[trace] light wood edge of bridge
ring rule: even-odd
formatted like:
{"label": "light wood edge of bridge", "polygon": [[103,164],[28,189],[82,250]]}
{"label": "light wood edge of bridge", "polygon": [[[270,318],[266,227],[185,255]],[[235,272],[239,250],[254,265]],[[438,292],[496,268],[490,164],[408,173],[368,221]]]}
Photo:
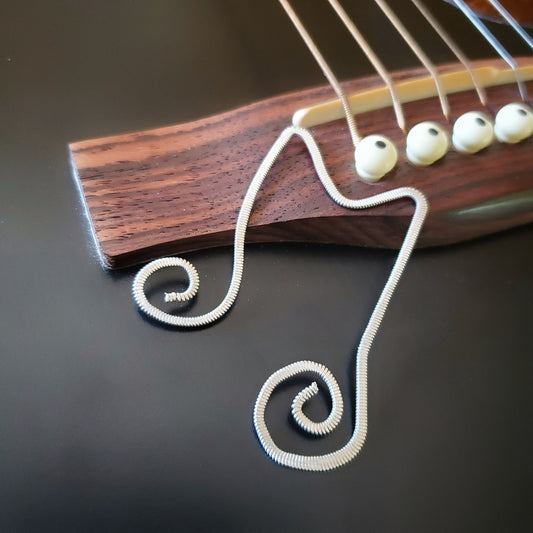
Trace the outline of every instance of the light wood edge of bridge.
{"label": "light wood edge of bridge", "polygon": [[[292,122],[294,126],[308,128],[343,118],[344,114],[340,100],[336,99],[297,110],[293,115]],[[356,114],[377,110],[393,105],[388,87],[380,87],[348,96],[351,111]],[[401,103],[407,103],[437,96],[436,86],[432,78],[428,76],[394,84]],[[479,84],[485,87],[489,87],[508,84],[516,82],[515,73],[510,69],[501,69],[487,66],[472,69],[475,77]],[[467,70],[461,70],[438,75],[446,93],[450,94],[474,89],[472,78]],[[524,81],[533,81],[533,65],[526,65],[518,69],[519,76]]]}

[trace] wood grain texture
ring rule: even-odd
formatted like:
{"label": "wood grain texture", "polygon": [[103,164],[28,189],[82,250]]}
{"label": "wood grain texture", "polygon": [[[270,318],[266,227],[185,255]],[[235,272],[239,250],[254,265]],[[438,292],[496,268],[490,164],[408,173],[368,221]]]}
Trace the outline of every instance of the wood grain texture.
{"label": "wood grain texture", "polygon": [[[70,145],[75,177],[80,183],[104,265],[109,268],[121,268],[165,255],[231,243],[237,214],[247,187],[267,151],[298,108],[331,98],[331,89],[327,86],[287,94],[194,122],[146,131],[78,142]],[[313,129],[331,175],[344,195],[359,198],[401,186],[412,186],[421,189],[430,200],[430,213],[419,241],[420,246],[442,245],[466,240],[533,221],[533,138],[516,145],[494,144],[477,155],[463,155],[451,150],[438,164],[425,168],[415,168],[405,160],[405,137],[396,125],[392,108],[387,108],[357,116],[361,134],[383,132],[393,139],[401,152],[399,166],[381,182],[369,185],[356,178],[353,168],[353,151],[344,121],[340,120]],[[285,241],[334,243],[395,248],[400,246],[412,213],[412,206],[407,200],[362,211],[345,210],[332,202],[322,188],[303,143],[294,138],[275,164],[260,192],[251,217],[247,242]],[[438,101],[432,99],[405,105],[409,126],[424,120],[442,120]],[[489,89],[490,111],[494,112],[507,103],[517,100],[516,84]],[[464,112],[480,107],[474,91],[449,96],[454,119]],[[362,90],[382,85],[377,76],[346,82],[347,92]],[[396,80],[422,75],[422,71],[412,70],[395,74]],[[455,69],[458,65],[447,65],[441,71]],[[476,66],[487,65],[488,61],[479,61]]]}

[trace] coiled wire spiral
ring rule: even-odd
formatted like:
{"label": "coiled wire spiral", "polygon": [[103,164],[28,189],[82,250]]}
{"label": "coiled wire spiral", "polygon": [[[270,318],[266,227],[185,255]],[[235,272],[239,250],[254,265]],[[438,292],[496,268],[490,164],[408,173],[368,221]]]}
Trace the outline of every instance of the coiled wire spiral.
{"label": "coiled wire spiral", "polygon": [[253,420],[258,437],[266,453],[278,464],[296,469],[316,471],[327,471],[344,465],[359,453],[366,438],[368,421],[367,398],[367,364],[369,352],[393,293],[414,247],[427,213],[428,205],[425,197],[419,190],[409,187],[404,187],[382,193],[363,199],[349,199],[340,193],[328,174],[319,148],[310,131],[289,125],[279,136],[260,165],[245,195],[238,217],[235,230],[233,270],[227,294],[216,308],[206,314],[190,317],[175,316],[162,311],[149,302],[144,291],[145,282],[152,273],[167,266],[182,266],[189,276],[189,286],[184,293],[171,293],[166,296],[167,300],[184,300],[193,297],[198,287],[198,279],[196,271],[190,263],[182,259],[165,258],[154,261],[143,267],[135,277],[132,290],[134,299],[141,310],[153,318],[169,325],[189,327],[202,326],[216,321],[227,312],[237,297],[243,273],[245,235],[250,214],[257,194],[265,178],[275,161],[294,134],[301,138],[309,151],[319,178],[331,198],[341,206],[351,209],[365,209],[404,198],[411,198],[415,204],[415,210],[406,235],[388,279],[366,327],[357,350],[355,381],[356,392],[354,433],[342,449],[323,455],[307,456],[284,451],[275,444],[265,423],[265,410],[270,397],[276,387],[285,380],[304,372],[317,374],[325,383],[332,397],[332,409],[325,421],[317,423],[312,421],[302,412],[303,404],[319,391],[316,382],[302,390],[295,398],[292,405],[292,415],[301,428],[313,434],[324,435],[336,428],[341,418],[343,406],[339,387],[334,377],[324,365],[309,361],[300,361],[286,366],[271,375],[260,390],[254,409]]}

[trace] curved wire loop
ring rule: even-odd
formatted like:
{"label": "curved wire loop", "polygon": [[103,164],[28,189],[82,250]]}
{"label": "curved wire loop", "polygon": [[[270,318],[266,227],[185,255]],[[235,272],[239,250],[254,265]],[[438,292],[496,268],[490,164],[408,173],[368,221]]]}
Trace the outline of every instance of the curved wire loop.
{"label": "curved wire loop", "polygon": [[144,293],[144,285],[150,274],[163,267],[176,265],[181,266],[188,272],[190,283],[186,293],[196,291],[198,283],[191,264],[181,259],[171,260],[157,260],[144,267],[137,275],[133,284],[133,296],[142,311],[155,319],[170,325],[190,327],[206,325],[219,319],[227,312],[235,300],[241,283],[243,272],[245,234],[250,214],[257,194],[264,180],[275,161],[289,141],[295,135],[301,138],[309,151],[319,178],[330,197],[341,206],[351,209],[363,209],[376,206],[404,198],[412,199],[415,204],[414,214],[392,270],[366,327],[356,354],[356,367],[355,384],[356,388],[355,427],[352,437],[344,447],[334,452],[316,456],[305,456],[284,451],[275,444],[265,423],[265,410],[270,397],[276,387],[283,381],[303,372],[311,372],[319,376],[326,384],[332,399],[332,407],[329,416],[322,422],[312,422],[303,412],[303,404],[319,391],[315,382],[298,393],[292,404],[292,413],[295,420],[302,429],[317,435],[324,435],[337,427],[342,415],[342,397],[336,380],[325,366],[311,361],[302,361],[291,364],[275,372],[264,384],[258,396],[253,413],[254,425],[259,439],[266,453],[276,462],[285,466],[304,470],[325,471],[344,465],[358,454],[365,440],[367,431],[367,362],[370,349],[390,300],[414,247],[427,213],[428,205],[425,197],[419,190],[409,187],[403,187],[362,199],[349,199],[339,192],[328,173],[318,146],[310,131],[289,125],[280,135],[267,154],[253,178],[245,195],[237,220],[234,242],[234,260],[232,276],[227,294],[216,308],[206,314],[190,317],[176,316],[163,312],[148,302]]}

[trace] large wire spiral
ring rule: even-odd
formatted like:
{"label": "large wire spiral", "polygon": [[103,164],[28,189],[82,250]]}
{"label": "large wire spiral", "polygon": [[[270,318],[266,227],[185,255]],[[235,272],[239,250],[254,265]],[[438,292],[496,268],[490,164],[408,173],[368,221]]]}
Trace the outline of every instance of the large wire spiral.
{"label": "large wire spiral", "polygon": [[[197,272],[192,265],[183,259],[163,259],[152,262],[139,271],[133,283],[133,296],[140,309],[153,318],[169,325],[191,327],[206,325],[219,319],[227,312],[237,297],[243,273],[245,235],[250,214],[257,194],[266,176],[277,158],[294,134],[301,138],[309,151],[319,178],[331,198],[341,206],[351,209],[363,209],[391,202],[403,198],[413,199],[415,206],[414,214],[392,270],[362,336],[356,355],[355,387],[356,391],[354,431],[350,439],[341,449],[324,455],[308,456],[288,452],[279,448],[271,437],[265,422],[265,410],[271,394],[280,383],[300,373],[314,373],[324,381],[331,395],[332,407],[329,416],[322,422],[313,422],[303,412],[303,404],[319,391],[315,382],[298,393],[292,404],[292,415],[301,428],[313,434],[324,435],[336,428],[342,416],[342,398],[336,380],[325,366],[311,361],[300,361],[284,367],[270,376],[261,389],[255,404],[253,416],[255,430],[265,451],[273,460],[281,465],[303,470],[327,471],[344,465],[358,454],[366,439],[368,419],[367,398],[367,364],[369,352],[393,293],[414,247],[427,213],[428,205],[425,197],[419,190],[409,187],[403,187],[362,199],[349,199],[339,192],[328,173],[318,146],[310,131],[290,125],[282,132],[269,151],[256,173],[245,195],[238,217],[235,231],[233,272],[227,294],[216,308],[206,314],[190,317],[176,316],[162,311],[148,302],[143,287],[152,273],[166,266],[182,266],[187,272],[190,283],[185,292],[190,297],[195,294],[198,284]],[[166,300],[185,300],[183,293],[171,293]]]}

